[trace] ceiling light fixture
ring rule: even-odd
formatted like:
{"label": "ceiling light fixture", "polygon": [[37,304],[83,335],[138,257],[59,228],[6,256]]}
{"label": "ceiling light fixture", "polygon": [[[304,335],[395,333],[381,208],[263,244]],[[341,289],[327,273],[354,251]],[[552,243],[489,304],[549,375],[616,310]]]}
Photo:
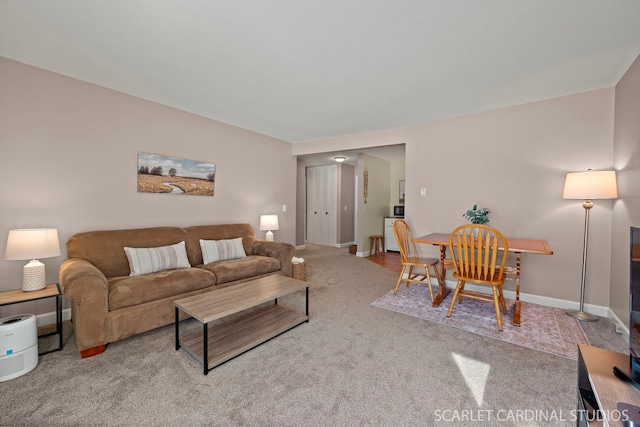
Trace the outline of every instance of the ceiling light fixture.
{"label": "ceiling light fixture", "polygon": [[334,157],[334,160],[339,163],[343,162],[347,159],[345,157],[341,156],[336,156],[338,157]]}

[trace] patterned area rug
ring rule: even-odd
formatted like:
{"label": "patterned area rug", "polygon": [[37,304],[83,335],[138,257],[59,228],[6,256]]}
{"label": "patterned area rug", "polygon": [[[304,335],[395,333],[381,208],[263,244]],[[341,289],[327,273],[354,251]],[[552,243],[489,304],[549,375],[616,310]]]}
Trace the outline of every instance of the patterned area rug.
{"label": "patterned area rug", "polygon": [[493,304],[468,298],[464,299],[462,305],[457,303],[450,318],[446,316],[453,292],[447,297],[439,307],[433,307],[426,286],[413,284],[408,287],[403,283],[395,296],[392,290],[371,305],[399,313],[461,329],[488,337],[575,360],[578,356],[577,344],[590,344],[578,320],[566,315],[563,309],[522,302],[521,326],[514,326],[512,320],[515,301],[506,300],[507,315],[502,314],[503,324],[503,331],[498,331]]}

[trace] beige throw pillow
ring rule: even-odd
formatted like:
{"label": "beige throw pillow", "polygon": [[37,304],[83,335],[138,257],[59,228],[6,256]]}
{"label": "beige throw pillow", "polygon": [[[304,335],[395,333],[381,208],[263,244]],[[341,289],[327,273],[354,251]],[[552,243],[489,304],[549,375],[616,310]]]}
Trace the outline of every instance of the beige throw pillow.
{"label": "beige throw pillow", "polygon": [[246,257],[241,237],[237,238],[224,240],[200,240],[201,249],[202,251],[204,264],[206,264],[218,261],[234,259],[238,259]]}
{"label": "beige throw pillow", "polygon": [[186,252],[185,242],[183,241],[173,245],[151,248],[136,248],[126,247],[124,248],[130,267],[130,276],[137,276],[167,270],[191,267]]}

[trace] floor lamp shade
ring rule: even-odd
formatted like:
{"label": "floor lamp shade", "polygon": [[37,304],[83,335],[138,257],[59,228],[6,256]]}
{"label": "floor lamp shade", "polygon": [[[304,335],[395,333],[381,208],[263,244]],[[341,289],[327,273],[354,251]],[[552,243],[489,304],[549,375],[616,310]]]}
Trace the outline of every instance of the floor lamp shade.
{"label": "floor lamp shade", "polygon": [[32,260],[23,267],[23,285],[22,289],[25,291],[33,291],[43,289],[46,285],[46,278],[45,265],[38,260],[38,258],[47,258],[61,255],[57,229],[46,228],[44,229],[18,229],[10,230],[8,235],[5,256],[5,260]]}
{"label": "floor lamp shade", "polygon": [[260,230],[267,231],[265,238],[268,241],[273,241],[273,235],[272,230],[279,230],[278,215],[261,215],[260,220]]}
{"label": "floor lamp shade", "polygon": [[586,277],[588,242],[589,220],[589,213],[593,205],[592,200],[599,199],[612,199],[617,198],[617,187],[615,171],[595,171],[590,170],[583,172],[575,172],[566,174],[563,196],[564,199],[577,199],[584,200],[582,205],[585,210],[582,271],[581,282],[580,307],[579,310],[568,310],[566,314],[582,321],[597,321],[597,317],[584,312],[584,298]]}
{"label": "floor lamp shade", "polygon": [[583,172],[575,172],[566,174],[565,183],[563,194],[563,199],[580,199],[584,200],[605,199],[612,199],[617,198],[617,188],[615,171],[587,171]]}

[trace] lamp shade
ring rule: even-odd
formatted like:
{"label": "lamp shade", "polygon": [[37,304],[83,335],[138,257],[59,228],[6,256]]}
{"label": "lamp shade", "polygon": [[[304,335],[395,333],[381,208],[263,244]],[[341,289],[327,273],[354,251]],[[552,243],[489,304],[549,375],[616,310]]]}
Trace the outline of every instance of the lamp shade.
{"label": "lamp shade", "polygon": [[617,198],[617,188],[615,171],[589,171],[567,173],[565,180],[563,195],[563,199],[612,199]]}
{"label": "lamp shade", "polygon": [[276,215],[261,215],[260,220],[260,230],[264,231],[279,230],[278,216]]}
{"label": "lamp shade", "polygon": [[60,249],[57,229],[51,228],[45,228],[41,229],[18,229],[10,230],[8,236],[5,255],[5,260],[26,260],[59,256],[61,254]]}

